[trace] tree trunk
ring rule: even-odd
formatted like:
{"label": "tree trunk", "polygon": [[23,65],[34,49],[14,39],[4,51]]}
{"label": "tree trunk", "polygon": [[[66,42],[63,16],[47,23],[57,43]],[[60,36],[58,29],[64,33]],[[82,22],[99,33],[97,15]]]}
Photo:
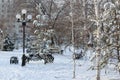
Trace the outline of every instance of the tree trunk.
{"label": "tree trunk", "polygon": [[[72,42],[71,40],[73,47],[73,54],[74,56],[75,52],[74,44],[75,46],[74,41],[74,26],[73,13],[73,0],[70,1],[71,13],[71,24],[72,36]],[[76,74],[75,76],[76,72],[76,62],[74,58],[73,59],[73,78],[76,78]]]}
{"label": "tree trunk", "polygon": [[[84,18],[84,25],[83,23],[84,29],[84,33],[87,34],[86,30],[87,31],[86,21],[87,17],[86,6],[86,0],[82,0],[83,4],[83,9],[82,7],[83,11],[82,9]],[[87,39],[86,34],[83,39],[84,39],[84,44],[82,45],[86,45],[87,41],[86,42]]]}
{"label": "tree trunk", "polygon": [[100,80],[100,67],[99,63],[100,57],[100,41],[99,36],[100,38],[100,33],[99,20],[97,19],[99,19],[98,6],[98,0],[94,0],[95,14],[96,18],[97,30],[97,47],[96,60],[96,65],[97,69],[96,74],[96,80]]}
{"label": "tree trunk", "polygon": [[118,62],[120,62],[120,58],[119,47],[119,23],[117,17],[117,13],[116,15],[117,12],[115,10],[115,19],[117,27],[117,29],[116,33],[117,31],[116,40],[117,45],[116,46],[117,50]]}
{"label": "tree trunk", "polygon": [[119,47],[119,35],[117,35],[117,40],[116,38],[117,44],[116,48],[117,46],[117,50],[118,62],[120,62],[120,58]]}

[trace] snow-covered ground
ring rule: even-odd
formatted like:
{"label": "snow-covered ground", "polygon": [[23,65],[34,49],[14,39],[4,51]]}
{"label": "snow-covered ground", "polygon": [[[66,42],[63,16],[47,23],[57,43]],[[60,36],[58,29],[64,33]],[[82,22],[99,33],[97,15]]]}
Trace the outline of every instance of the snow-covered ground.
{"label": "snow-covered ground", "polygon": [[[74,79],[72,78],[73,74],[73,60],[71,58],[72,54],[67,50],[65,51],[63,55],[54,54],[54,59],[55,57],[54,63],[49,63],[45,65],[44,65],[43,61],[31,61],[28,63],[23,67],[21,66],[21,62],[22,50],[13,50],[15,51],[11,52],[0,51],[0,80],[96,80],[94,79],[96,75],[96,71],[92,70],[88,70],[88,67],[89,69],[91,63],[87,60],[81,59],[76,61],[76,78]],[[112,80],[112,78],[116,78],[113,80],[120,80],[119,74],[114,72],[106,75],[103,70],[101,73],[101,80]],[[19,59],[19,64],[10,64],[10,57],[12,56],[17,56]]]}

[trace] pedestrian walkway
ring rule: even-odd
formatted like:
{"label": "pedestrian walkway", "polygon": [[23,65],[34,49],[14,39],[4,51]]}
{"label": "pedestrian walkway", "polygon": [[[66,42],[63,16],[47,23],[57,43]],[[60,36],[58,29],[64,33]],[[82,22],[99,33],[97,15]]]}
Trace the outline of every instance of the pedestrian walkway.
{"label": "pedestrian walkway", "polygon": [[120,76],[119,75],[117,76],[111,76],[113,75],[109,76],[109,80],[120,80]]}
{"label": "pedestrian walkway", "polygon": [[111,80],[120,80],[120,78],[118,79],[108,79]]}
{"label": "pedestrian walkway", "polygon": [[[115,77],[117,78],[111,78],[106,76],[102,76],[101,75],[100,80],[120,80],[120,78]],[[96,80],[95,76],[93,79],[89,79],[92,80]]]}

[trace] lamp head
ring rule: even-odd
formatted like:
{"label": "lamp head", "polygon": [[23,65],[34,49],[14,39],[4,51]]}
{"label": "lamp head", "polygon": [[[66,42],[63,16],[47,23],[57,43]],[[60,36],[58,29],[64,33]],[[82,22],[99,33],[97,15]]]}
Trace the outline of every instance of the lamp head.
{"label": "lamp head", "polygon": [[22,11],[22,14],[26,14],[27,12],[27,10],[26,9],[22,9],[21,13]]}
{"label": "lamp head", "polygon": [[27,17],[28,21],[31,21],[32,19],[32,15],[28,15]]}
{"label": "lamp head", "polygon": [[21,16],[22,15],[18,14],[16,16],[17,21],[19,22],[21,18]]}

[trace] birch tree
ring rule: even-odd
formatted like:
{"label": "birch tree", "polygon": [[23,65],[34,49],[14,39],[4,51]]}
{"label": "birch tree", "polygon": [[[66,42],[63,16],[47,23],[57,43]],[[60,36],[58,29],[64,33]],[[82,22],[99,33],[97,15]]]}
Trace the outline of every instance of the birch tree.
{"label": "birch tree", "polygon": [[[72,39],[71,42],[72,42],[72,47],[73,47],[73,55],[75,54],[75,48],[74,48],[74,21],[73,18],[74,16],[73,16],[73,0],[70,1],[71,12],[70,15],[71,15],[71,32],[72,32],[71,36],[72,36]],[[73,58],[73,78],[75,78],[76,77],[76,62],[75,62],[75,59]],[[73,56],[73,57],[75,57]]]}
{"label": "birch tree", "polygon": [[[113,58],[111,57],[116,54],[112,54],[114,53],[114,49],[116,49],[117,56],[118,58],[118,62],[119,60],[119,35],[118,37],[119,33],[119,26],[118,22],[119,16],[118,18],[119,14],[119,8],[118,10],[119,6],[113,3],[116,3],[114,2],[118,3],[117,1],[113,2],[114,1],[110,2],[112,1],[104,3],[104,5],[103,9],[104,9],[101,13],[99,9],[102,9],[98,7],[99,3],[99,1],[98,0],[94,0],[95,14],[96,17],[95,20],[91,20],[96,22],[97,29],[96,32],[97,32],[96,41],[97,45],[95,46],[97,47],[96,50],[96,65],[97,71],[96,80],[100,80],[100,69],[104,67],[101,67],[104,65],[105,67],[108,63],[110,58]],[[101,57],[100,59],[100,55],[103,55],[102,59]],[[105,54],[102,53],[105,51]],[[116,14],[117,12],[117,16]]]}
{"label": "birch tree", "polygon": [[99,47],[100,43],[100,39],[99,41],[100,33],[99,20],[98,6],[98,1],[96,0],[94,0],[95,14],[96,23],[97,29],[97,47],[96,60],[97,73],[96,74],[96,80],[100,80],[100,68],[99,64],[100,56],[100,45]]}

